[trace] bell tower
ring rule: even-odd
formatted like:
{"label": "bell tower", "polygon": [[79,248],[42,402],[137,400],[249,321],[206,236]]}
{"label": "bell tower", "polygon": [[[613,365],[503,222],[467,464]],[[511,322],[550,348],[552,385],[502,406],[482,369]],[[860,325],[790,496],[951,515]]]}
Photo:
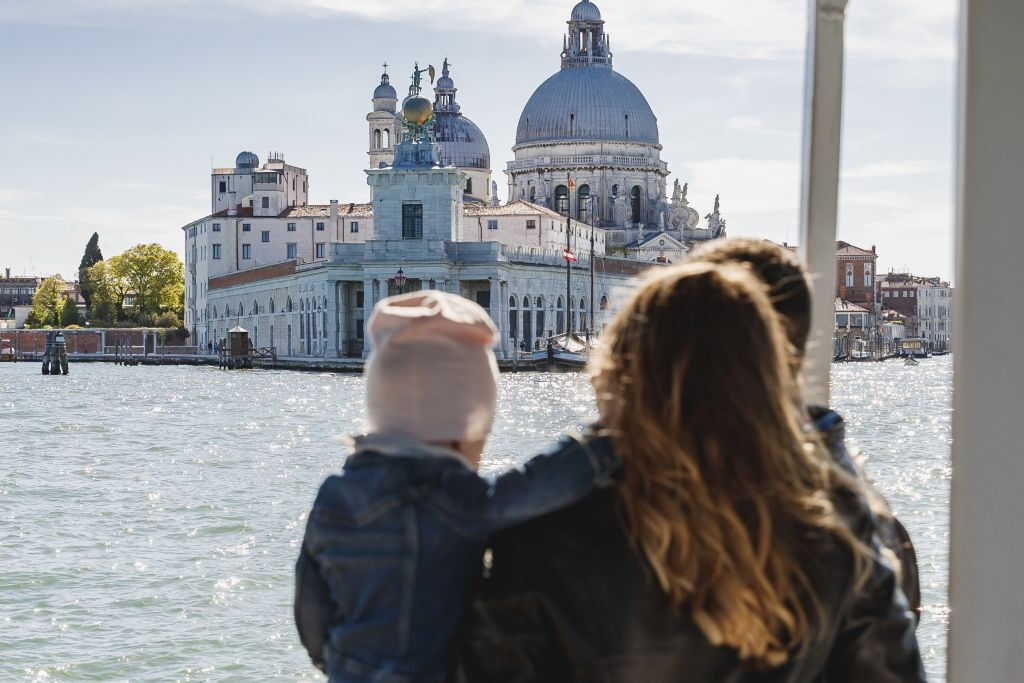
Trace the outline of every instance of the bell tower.
{"label": "bell tower", "polygon": [[397,111],[397,94],[390,82],[386,63],[380,81],[374,92],[372,101],[373,109],[367,116],[369,127],[368,148],[369,168],[374,169],[393,163],[395,150],[400,140],[400,123]]}

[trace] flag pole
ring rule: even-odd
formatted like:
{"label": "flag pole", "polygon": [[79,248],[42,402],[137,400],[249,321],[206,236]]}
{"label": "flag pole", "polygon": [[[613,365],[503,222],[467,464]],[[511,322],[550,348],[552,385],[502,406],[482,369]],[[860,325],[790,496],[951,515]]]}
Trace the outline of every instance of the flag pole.
{"label": "flag pole", "polygon": [[567,291],[565,312],[567,337],[572,333],[573,329],[571,307],[572,303],[571,290],[571,273],[572,263],[568,255],[572,253],[571,244],[571,221],[572,199],[572,186],[571,175],[567,171],[567,218],[566,241],[566,254],[564,255],[567,267],[566,281]]}

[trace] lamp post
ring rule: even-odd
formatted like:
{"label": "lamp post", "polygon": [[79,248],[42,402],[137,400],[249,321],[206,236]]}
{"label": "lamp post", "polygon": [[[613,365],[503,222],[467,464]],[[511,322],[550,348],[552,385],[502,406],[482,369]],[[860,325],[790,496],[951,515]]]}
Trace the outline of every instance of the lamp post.
{"label": "lamp post", "polygon": [[395,283],[399,290],[399,294],[404,294],[404,288],[407,282],[407,278],[404,273],[403,269],[400,268],[396,274],[395,279]]}

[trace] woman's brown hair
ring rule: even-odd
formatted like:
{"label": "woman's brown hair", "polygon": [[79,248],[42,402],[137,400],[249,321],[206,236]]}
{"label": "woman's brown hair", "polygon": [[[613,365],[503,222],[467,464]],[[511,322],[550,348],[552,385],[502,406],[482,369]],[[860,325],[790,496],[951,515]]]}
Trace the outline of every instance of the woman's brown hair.
{"label": "woman's brown hair", "polygon": [[793,651],[811,645],[823,609],[802,566],[801,546],[806,531],[821,530],[850,549],[858,578],[867,571],[870,552],[837,515],[830,492],[840,484],[856,486],[828,457],[819,441],[802,430],[800,393],[790,367],[786,336],[763,285],[746,266],[695,263],[656,271],[648,276],[607,330],[594,366],[594,381],[604,422],[624,463],[618,494],[629,534],[674,608],[687,610],[710,643],[733,648],[743,660],[759,668],[780,666]]}

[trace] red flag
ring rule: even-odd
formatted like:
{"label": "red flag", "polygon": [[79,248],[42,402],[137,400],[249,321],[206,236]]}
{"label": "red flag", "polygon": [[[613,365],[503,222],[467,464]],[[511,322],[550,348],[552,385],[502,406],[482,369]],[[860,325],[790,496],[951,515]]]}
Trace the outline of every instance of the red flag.
{"label": "red flag", "polygon": [[570,190],[574,190],[575,188],[575,182],[570,179],[568,182],[568,186]]}
{"label": "red flag", "polygon": [[574,253],[567,248],[563,250],[563,258],[568,262],[577,262],[578,260]]}

